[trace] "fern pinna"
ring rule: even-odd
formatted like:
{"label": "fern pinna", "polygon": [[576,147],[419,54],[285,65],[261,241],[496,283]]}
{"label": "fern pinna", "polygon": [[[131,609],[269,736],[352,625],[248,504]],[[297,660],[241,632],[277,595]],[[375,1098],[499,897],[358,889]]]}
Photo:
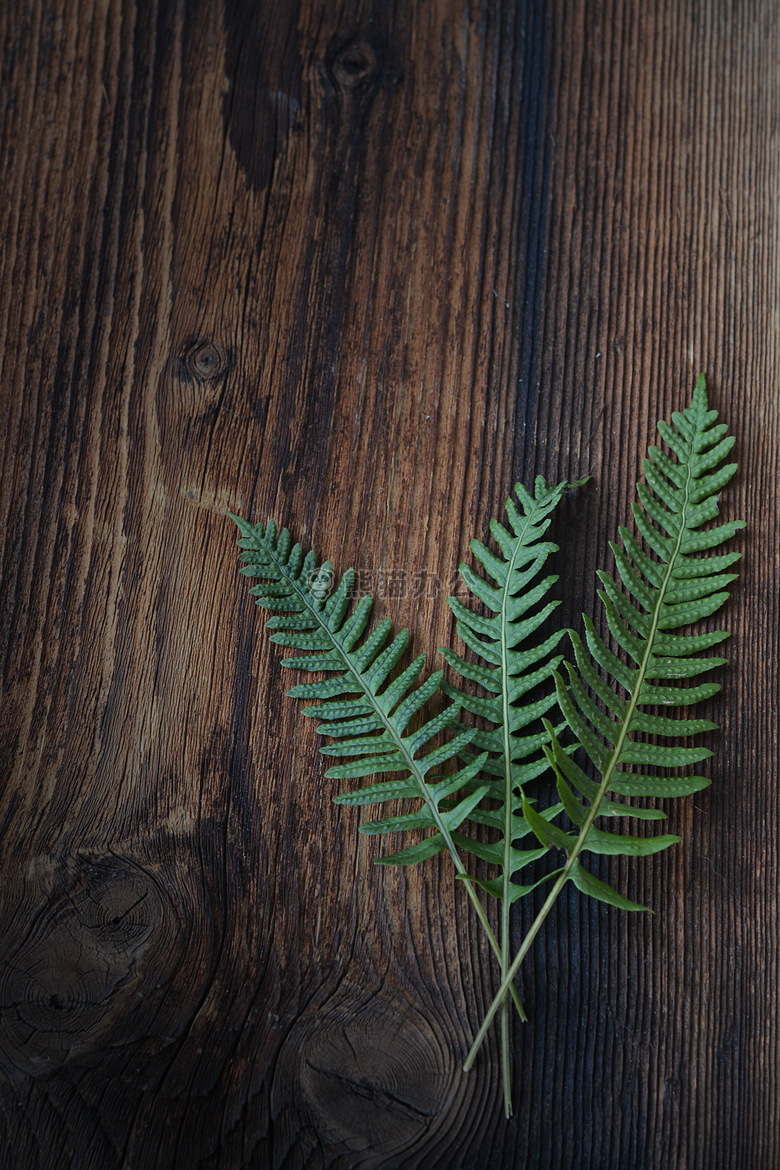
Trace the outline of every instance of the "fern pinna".
{"label": "fern pinna", "polygon": [[[349,568],[331,592],[333,569],[329,561],[319,565],[313,551],[305,554],[286,529],[279,531],[273,520],[256,526],[229,512],[239,529],[244,575],[262,579],[250,589],[258,605],[275,613],[267,622],[273,642],[303,652],[282,659],[285,667],[326,673],[328,677],[294,686],[288,693],[291,697],[315,701],[303,713],[321,720],[318,731],[332,740],[319,750],[347,761],[327,769],[326,778],[355,780],[390,773],[397,775],[334,797],[338,804],[365,805],[412,798],[418,806],[412,811],[362,824],[362,833],[388,833],[420,828],[431,832],[421,841],[380,860],[385,864],[411,865],[447,849],[460,876],[467,873],[452,837],[488,791],[488,786],[473,783],[487,756],[480,753],[452,774],[440,775],[439,770],[467,747],[476,732],[456,725],[460,707],[452,703],[418,727],[416,718],[440,687],[442,672],[435,672],[419,682],[427,656],[423,653],[404,669],[397,670],[410,638],[406,629],[391,638],[391,620],[385,619],[369,630],[373,599],[367,594],[351,605],[355,575]],[[500,960],[501,950],[474,889],[466,882],[466,889],[495,954]],[[456,732],[445,743],[421,754],[431,740],[451,728]],[[523,1011],[515,990],[512,998],[521,1016]]]}
{"label": "fern pinna", "polygon": [[[474,695],[445,684],[445,691],[464,708],[494,725],[474,734],[473,747],[488,754],[474,783],[485,784],[490,804],[472,810],[471,819],[498,832],[490,843],[457,832],[456,843],[498,869],[498,876],[478,880],[478,885],[501,901],[501,975],[506,977],[510,961],[510,912],[513,902],[553,876],[547,873],[534,882],[521,884],[514,879],[525,866],[544,855],[547,849],[537,841],[522,808],[526,785],[550,768],[542,748],[549,740],[540,720],[558,705],[552,675],[564,656],[554,652],[566,632],[560,628],[541,639],[538,634],[560,602],[548,598],[557,575],[540,576],[550,554],[558,551],[558,546],[543,538],[551,522],[550,516],[569,485],[565,482],[550,485],[539,475],[532,495],[520,484],[514,485],[519,508],[510,496],[505,506],[509,529],[495,519],[489,524],[499,554],[474,539],[469,547],[490,581],[462,563],[459,572],[468,589],[483,605],[487,613],[478,614],[453,597],[448,602],[457,620],[456,632],[481,663],[469,661],[446,647],[440,651],[460,675],[478,684],[487,695]],[[511,1115],[511,1080],[509,1070],[509,1017],[505,1001],[501,1024],[505,1115]],[[553,819],[564,807],[559,804],[538,815]],[[460,757],[473,764],[475,752],[462,748]]]}
{"label": "fern pinna", "polygon": [[711,722],[674,713],[656,714],[655,707],[688,708],[711,697],[720,689],[715,682],[689,682],[727,660],[702,654],[729,636],[722,630],[690,635],[673,632],[714,614],[728,598],[727,586],[737,577],[730,570],[741,554],[713,552],[745,525],[740,520],[706,527],[719,513],[719,495],[736,470],[736,464],[723,462],[735,443],[708,404],[703,375],[697,382],[690,406],[657,427],[669,451],[651,446],[643,467],[647,483],[638,485],[639,503],[633,506],[636,527],[645,545],[627,529],[620,528],[622,546],[612,545],[622,588],[610,574],[599,573],[607,623],[618,653],[613,652],[586,617],[584,642],[572,633],[575,664],[566,663],[566,675],[555,674],[559,704],[569,726],[588,756],[595,779],[563,751],[551,727],[547,756],[555,770],[558,793],[573,827],[567,831],[544,820],[526,799],[522,808],[540,844],[564,858],[553,886],[508,971],[480,1029],[466,1063],[469,1068],[487,1030],[533,940],[567,880],[583,893],[626,909],[643,910],[589,872],[580,859],[582,853],[641,855],[652,854],[680,840],[674,835],[647,837],[614,833],[595,826],[596,819],[606,815],[658,816],[658,812],[611,801],[607,793],[625,797],[679,796],[694,792],[710,783],[704,776],[666,772],[697,764],[712,754],[707,748],[656,742],[656,736],[673,742],[717,727]]}

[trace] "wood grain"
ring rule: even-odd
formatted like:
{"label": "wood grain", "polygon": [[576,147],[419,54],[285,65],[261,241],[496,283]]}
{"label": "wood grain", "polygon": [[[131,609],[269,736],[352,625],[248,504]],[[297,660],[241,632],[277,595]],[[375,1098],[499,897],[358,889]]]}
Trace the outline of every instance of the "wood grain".
{"label": "wood grain", "polygon": [[[0,1165],[15,1167],[500,1170],[761,1170],[780,1161],[780,945],[777,902],[778,418],[780,15],[773,4],[572,2],[303,0],[275,5],[238,0],[22,0],[0,8],[3,161],[0,218],[2,680],[0,821],[4,855],[0,942]],[[700,369],[738,436],[742,473],[729,491],[728,514],[746,516],[744,578],[729,610],[734,655],[717,708],[713,788],[669,812],[684,845],[646,862],[602,866],[632,896],[658,909],[641,921],[572,897],[561,901],[524,972],[531,1023],[516,1032],[517,1114],[501,1120],[494,1045],[469,1077],[459,1072],[468,1037],[496,987],[484,947],[444,862],[403,874],[373,866],[379,845],[357,834],[357,812],[333,806],[313,731],[283,696],[286,680],[238,575],[228,508],[259,519],[272,514],[343,567],[351,563],[422,649],[452,639],[444,598],[470,535],[482,533],[514,476],[593,476],[557,522],[572,566],[563,607],[569,621],[594,601],[593,569],[608,562],[607,542],[625,518],[654,420],[681,405]],[[396,587],[404,569],[426,588]]]}

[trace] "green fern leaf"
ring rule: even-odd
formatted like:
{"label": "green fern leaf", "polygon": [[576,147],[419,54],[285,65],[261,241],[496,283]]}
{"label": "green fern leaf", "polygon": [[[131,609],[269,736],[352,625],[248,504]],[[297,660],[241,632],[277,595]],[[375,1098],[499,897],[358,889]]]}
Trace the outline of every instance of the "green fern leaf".
{"label": "green fern leaf", "polygon": [[[654,714],[648,707],[677,704],[689,708],[697,698],[708,698],[720,688],[707,683],[703,692],[686,682],[725,663],[725,658],[703,654],[729,636],[723,629],[700,635],[667,633],[709,617],[723,605],[736,574],[722,571],[735,563],[741,554],[711,553],[744,526],[740,520],[705,528],[718,514],[718,495],[736,472],[736,463],[722,463],[735,443],[709,408],[703,376],[686,411],[673,415],[673,424],[659,423],[659,431],[672,454],[651,446],[643,467],[647,483],[638,485],[639,504],[633,506],[636,524],[651,552],[641,549],[636,539],[621,529],[622,547],[613,545],[619,579],[600,571],[601,598],[612,637],[626,656],[612,687],[608,681],[616,658],[590,625],[587,630],[588,649],[576,634],[571,634],[575,663],[565,663],[566,678],[556,671],[556,686],[560,708],[600,778],[597,784],[568,762],[552,731],[547,754],[556,771],[558,793],[579,833],[567,853],[576,859],[582,851],[647,855],[677,842],[676,836],[645,837],[611,833],[594,825],[594,819],[616,810],[647,818],[647,810],[608,801],[608,795],[683,795],[706,786],[707,780],[678,772],[710,757],[709,748],[685,746],[678,741],[717,728],[712,721]],[[589,892],[580,862],[577,867],[579,889]],[[671,742],[657,743],[658,735]]]}
{"label": "green fern leaf", "polygon": [[[334,779],[359,779],[385,773],[402,773],[402,778],[335,798],[344,803],[362,803],[366,796],[374,803],[411,798],[423,801],[421,811],[362,826],[364,831],[388,832],[417,826],[432,829],[437,852],[447,847],[448,822],[454,822],[463,805],[472,805],[474,792],[472,788],[445,811],[439,807],[444,793],[452,800],[452,785],[430,775],[467,746],[476,732],[462,728],[442,746],[427,752],[422,749],[435,735],[456,723],[460,708],[453,704],[419,728],[409,724],[440,687],[441,671],[419,681],[426,660],[423,654],[400,673],[395,671],[408,645],[408,630],[391,637],[391,622],[386,619],[368,632],[373,599],[363,596],[348,614],[356,574],[349,568],[331,593],[329,587],[333,572],[329,561],[319,566],[311,552],[305,556],[299,545],[293,546],[288,530],[279,531],[274,521],[255,526],[231,514],[241,533],[240,541],[243,574],[263,580],[250,589],[260,606],[277,612],[269,621],[272,642],[303,652],[282,658],[283,667],[328,674],[328,678],[298,684],[287,691],[291,697],[321,700],[303,711],[323,721],[319,730],[331,739],[320,751],[349,761],[329,768],[325,776]],[[474,776],[473,767],[458,774],[462,786]]]}
{"label": "green fern leaf", "polygon": [[[598,779],[592,779],[563,751],[552,728],[545,753],[556,774],[558,793],[573,828],[563,831],[543,820],[528,806],[523,809],[541,848],[563,854],[564,863],[545,902],[512,963],[476,1038],[465,1067],[470,1067],[477,1050],[536,934],[567,881],[589,896],[632,910],[640,909],[589,873],[581,862],[583,852],[645,856],[678,842],[675,835],[648,837],[610,831],[593,823],[606,815],[646,816],[648,811],[610,800],[608,796],[677,796],[700,790],[710,781],[680,771],[712,755],[708,749],[684,746],[678,741],[716,726],[712,722],[652,713],[657,705],[688,708],[718,692],[718,684],[687,682],[724,663],[726,659],[702,654],[729,636],[723,631],[697,635],[667,633],[711,616],[725,603],[739,553],[713,552],[745,525],[740,520],[705,528],[718,514],[719,494],[737,469],[735,463],[723,463],[735,442],[708,404],[704,376],[698,379],[690,406],[657,427],[670,452],[651,446],[643,466],[647,483],[638,485],[639,504],[633,506],[636,527],[645,544],[621,528],[622,548],[614,548],[619,581],[605,572],[599,575],[607,625],[619,653],[614,652],[585,618],[585,642],[571,633],[575,663],[565,663],[566,676],[555,672],[558,703],[571,730],[583,748]],[[656,743],[658,734],[672,743]]]}
{"label": "green fern leaf", "polygon": [[[488,785],[474,781],[488,753],[476,754],[454,774],[442,775],[440,769],[465,751],[477,733],[456,724],[460,708],[454,703],[418,726],[417,716],[441,686],[442,674],[438,671],[420,681],[425,654],[403,669],[399,667],[408,643],[408,630],[391,637],[391,622],[386,619],[369,629],[373,600],[366,595],[350,606],[356,574],[349,568],[331,591],[333,571],[330,561],[319,565],[313,552],[305,553],[273,520],[256,526],[229,512],[240,531],[242,573],[259,581],[250,590],[258,605],[275,613],[268,621],[272,641],[298,652],[281,660],[284,667],[326,674],[324,678],[297,684],[287,692],[291,697],[315,700],[303,713],[322,721],[319,730],[331,740],[319,750],[344,761],[327,769],[329,779],[358,780],[387,774],[396,776],[335,796],[336,802],[350,805],[383,804],[391,800],[415,800],[415,810],[363,823],[362,832],[383,834],[422,829],[430,834],[422,841],[381,859],[384,864],[409,865],[448,850],[459,876],[467,875],[453,836],[488,791]],[[468,893],[493,950],[500,960],[501,951],[474,889],[467,884]],[[430,749],[430,741],[450,728],[456,732],[442,744]],[[522,1007],[515,993],[515,1005],[524,1019]]]}
{"label": "green fern leaf", "polygon": [[[489,525],[499,553],[474,540],[470,547],[485,576],[462,564],[459,571],[467,587],[489,612],[479,615],[454,598],[449,599],[459,637],[481,662],[477,664],[444,647],[440,653],[461,676],[478,683],[486,694],[477,697],[445,683],[445,692],[462,707],[493,725],[474,734],[472,751],[460,752],[466,762],[474,762],[477,752],[488,753],[471,785],[480,785],[491,806],[470,811],[473,820],[498,830],[498,839],[488,844],[467,834],[458,834],[457,844],[499,869],[499,876],[472,881],[501,902],[501,974],[505,977],[510,961],[510,910],[515,901],[555,875],[547,873],[535,881],[517,882],[516,877],[523,868],[543,855],[560,830],[552,822],[564,806],[539,814],[526,796],[526,785],[549,768],[543,749],[549,738],[540,721],[557,705],[552,671],[563,659],[556,651],[565,631],[559,629],[543,639],[538,634],[560,602],[548,598],[557,575],[540,576],[548,557],[559,548],[545,537],[552,513],[569,484],[548,484],[542,476],[536,479],[533,495],[520,484],[514,486],[519,506],[510,498],[506,504],[508,528],[495,519]],[[508,1013],[502,1015],[502,1049],[505,1108],[508,1117],[511,1112]],[[541,844],[534,845],[534,824]]]}
{"label": "green fern leaf", "polygon": [[[549,739],[540,722],[557,704],[552,672],[564,656],[555,652],[565,632],[559,629],[543,639],[534,637],[560,603],[548,597],[557,578],[554,574],[540,578],[549,555],[559,547],[545,538],[551,515],[567,488],[568,483],[549,484],[539,475],[532,495],[519,483],[515,487],[519,508],[510,497],[506,505],[508,527],[493,519],[489,527],[499,549],[498,555],[475,539],[470,547],[489,580],[462,564],[460,574],[472,593],[492,611],[488,616],[474,612],[454,597],[447,601],[456,618],[456,633],[483,664],[477,664],[444,647],[440,653],[461,676],[477,682],[487,694],[477,697],[445,682],[444,690],[460,706],[494,725],[491,729],[477,731],[472,742],[475,750],[489,753],[474,784],[487,785],[486,796],[493,802],[491,822],[501,836],[486,852],[482,843],[465,835],[458,839],[463,848],[500,867],[500,880],[480,883],[486,891],[502,900],[504,907],[502,931],[508,949],[509,931],[508,909],[523,888],[514,881],[519,870],[546,850],[517,848],[517,843],[532,837],[532,828],[522,809],[525,786],[549,768],[543,749]],[[476,751],[460,753],[467,760],[473,760]]]}

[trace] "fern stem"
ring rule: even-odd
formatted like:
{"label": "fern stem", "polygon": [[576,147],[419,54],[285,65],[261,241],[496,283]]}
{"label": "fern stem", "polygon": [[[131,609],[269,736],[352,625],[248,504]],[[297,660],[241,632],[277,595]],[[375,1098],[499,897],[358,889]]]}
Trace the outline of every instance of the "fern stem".
{"label": "fern stem", "polygon": [[680,525],[674,549],[659,587],[646,643],[638,669],[637,679],[628,701],[615,745],[602,774],[602,780],[561,873],[540,910],[507,972],[475,1038],[464,1065],[465,1072],[470,1070],[488,1030],[535,938],[563,888],[578,857],[586,843],[587,837],[610,785],[621,755],[641,694],[658,629],[662,608],[687,529],[686,522],[687,507],[690,501],[691,465],[688,461]]}
{"label": "fern stem", "polygon": [[464,1071],[470,1071],[498,1008],[504,1000],[514,978],[540,929],[551,910],[567,879],[571,866],[566,866],[562,871],[527,934],[516,956],[489,1009],[477,1034],[464,1064]]}
{"label": "fern stem", "polygon": [[[360,685],[365,696],[404,760],[405,765],[414,778],[421,796],[430,811],[437,829],[445,843],[459,877],[465,879],[463,883],[489,943],[498,961],[502,964],[502,951],[483,907],[470,880],[457,848],[425,781],[425,775],[377,701],[375,696],[357,671],[325,620],[321,611],[314,606],[310,595],[306,589],[301,587],[299,581],[288,573],[286,564],[275,555],[275,551],[266,547],[265,552],[274,560],[275,564],[309,611],[317,620],[319,625],[344,663],[345,668]],[[509,990],[521,1020],[525,1021],[527,1017],[516,988],[512,985]]]}

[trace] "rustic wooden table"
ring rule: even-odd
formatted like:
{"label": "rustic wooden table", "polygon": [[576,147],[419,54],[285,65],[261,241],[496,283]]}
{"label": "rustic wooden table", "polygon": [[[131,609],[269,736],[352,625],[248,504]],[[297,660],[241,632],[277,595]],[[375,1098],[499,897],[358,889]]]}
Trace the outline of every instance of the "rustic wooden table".
{"label": "rustic wooden table", "polygon": [[[362,1170],[762,1170],[780,1165],[780,949],[778,907],[778,411],[780,270],[780,9],[773,3],[498,0],[268,0],[12,0],[1,7],[3,164],[0,180],[2,391],[2,824],[4,863],[0,988],[1,1164],[12,1168]],[[516,1116],[502,1117],[494,1039],[470,1076],[458,1070],[496,979],[463,895],[438,860],[408,872],[373,866],[381,844],[357,835],[358,811],[334,807],[311,722],[301,719],[238,571],[228,507],[258,520],[272,514],[377,585],[381,570],[426,574],[424,595],[379,600],[426,648],[453,641],[449,614],[438,591],[519,476],[594,477],[557,520],[573,566],[563,601],[568,622],[594,603],[594,569],[608,561],[607,541],[625,519],[654,420],[686,402],[699,369],[737,434],[741,471],[729,494],[729,514],[748,517],[743,579],[729,608],[732,661],[711,714],[721,723],[709,790],[669,810],[683,844],[653,859],[598,869],[658,913],[631,917],[573,895],[562,899],[522,975],[531,1022],[515,1030]]]}

